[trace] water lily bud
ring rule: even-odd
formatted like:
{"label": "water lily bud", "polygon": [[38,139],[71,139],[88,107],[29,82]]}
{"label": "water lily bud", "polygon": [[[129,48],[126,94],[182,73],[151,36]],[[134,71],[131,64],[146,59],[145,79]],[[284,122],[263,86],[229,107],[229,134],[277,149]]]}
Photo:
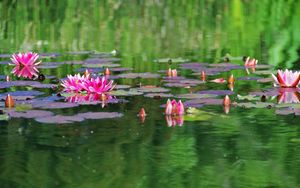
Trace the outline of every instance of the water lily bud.
{"label": "water lily bud", "polygon": [[84,77],[86,78],[90,78],[90,73],[88,69],[86,69],[84,73]]}
{"label": "water lily bud", "polygon": [[107,67],[105,70],[105,75],[110,75],[110,71]]}
{"label": "water lily bud", "polygon": [[233,84],[235,80],[234,81],[234,77],[232,73],[231,75],[228,79],[228,83],[231,84]]}
{"label": "water lily bud", "polygon": [[8,82],[12,80],[10,78],[7,74],[6,79],[7,83]]}
{"label": "water lily bud", "polygon": [[169,98],[166,104],[165,113],[165,115],[171,115],[172,113],[172,105],[170,100]]}
{"label": "water lily bud", "polygon": [[206,75],[205,71],[202,71],[201,74],[201,80],[204,81],[206,80]]}
{"label": "water lily bud", "polygon": [[9,107],[8,108],[14,107],[14,101],[11,95],[9,94],[8,94],[5,101],[5,107]]}
{"label": "water lily bud", "polygon": [[177,75],[177,70],[175,69],[173,69],[171,75],[172,73],[172,77],[176,77]]}
{"label": "water lily bud", "polygon": [[184,113],[184,106],[182,102],[181,101],[180,99],[177,104],[177,107],[178,115],[183,115]]}
{"label": "water lily bud", "polygon": [[231,103],[230,99],[228,95],[227,94],[223,100],[223,105],[225,106],[229,106]]}
{"label": "water lily bud", "polygon": [[167,75],[168,77],[172,77],[172,71],[170,67],[167,72]]}

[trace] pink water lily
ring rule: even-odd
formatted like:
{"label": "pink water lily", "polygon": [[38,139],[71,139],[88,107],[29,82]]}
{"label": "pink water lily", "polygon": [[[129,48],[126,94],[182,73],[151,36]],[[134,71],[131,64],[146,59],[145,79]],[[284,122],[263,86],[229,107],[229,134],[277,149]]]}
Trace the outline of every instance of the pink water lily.
{"label": "pink water lily", "polygon": [[29,78],[30,79],[34,76],[38,76],[38,72],[37,66],[42,62],[36,62],[39,56],[37,53],[29,52],[25,53],[13,54],[11,60],[15,66],[15,67],[12,71],[13,74],[19,77]]}
{"label": "pink water lily", "polygon": [[183,115],[184,113],[184,106],[183,104],[180,99],[177,103],[176,100],[173,99],[171,102],[169,98],[166,104],[165,113],[165,115]]}
{"label": "pink water lily", "polygon": [[70,75],[68,75],[66,80],[63,80],[61,84],[64,88],[64,90],[62,91],[69,92],[75,92],[77,93],[86,92],[89,94],[99,94],[99,95],[110,91],[114,88],[113,81],[108,81],[107,77],[101,77],[91,78],[89,73],[81,76],[80,74],[75,74],[74,76]]}
{"label": "pink water lily", "polygon": [[279,70],[277,71],[277,75],[276,77],[273,73],[272,76],[275,80],[275,84],[276,86],[285,87],[289,87],[293,88],[298,87],[300,80],[300,72],[298,71],[293,72],[293,71],[286,69],[285,71]]}
{"label": "pink water lily", "polygon": [[113,86],[113,81],[108,81],[108,80],[105,76],[101,78],[100,77],[88,79],[85,79],[81,85],[82,85],[83,89],[87,91],[89,93],[95,93],[100,94],[111,91],[114,87]]}
{"label": "pink water lily", "polygon": [[253,59],[255,58],[252,59],[249,57],[248,56],[245,62],[245,66],[248,67],[255,67],[257,65],[258,61],[259,60]]}
{"label": "pink water lily", "polygon": [[82,77],[79,73],[74,75],[68,75],[66,80],[63,80],[61,84],[64,88],[64,91],[67,92],[81,92],[83,89],[83,83],[89,78],[84,75]]}

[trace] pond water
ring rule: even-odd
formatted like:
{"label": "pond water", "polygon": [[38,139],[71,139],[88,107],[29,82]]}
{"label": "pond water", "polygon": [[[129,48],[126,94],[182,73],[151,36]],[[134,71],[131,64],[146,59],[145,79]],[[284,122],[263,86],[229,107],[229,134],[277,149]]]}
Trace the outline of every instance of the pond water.
{"label": "pond water", "polygon": [[[299,35],[300,1],[217,1],[193,0],[188,3],[156,1],[116,2],[115,1],[31,1],[24,3],[20,1],[0,1],[0,109],[6,116],[0,114],[0,179],[1,187],[277,187],[300,187],[300,104],[299,89],[285,89],[274,87],[271,73],[275,74],[278,69],[299,70],[300,39]],[[87,69],[95,76],[102,76],[107,68],[111,71],[108,79],[117,84],[107,100],[86,100],[69,93],[62,92],[61,82],[70,74],[83,73]],[[45,74],[45,80],[22,79],[11,74],[13,66],[9,65],[11,54],[19,52],[33,51],[39,53],[42,63],[38,66],[40,73]],[[164,107],[169,98],[183,101],[186,112],[184,116],[166,116]],[[259,59],[256,67],[245,69],[243,56]],[[8,93],[15,99],[15,108],[5,108],[5,99]],[[230,75],[234,76],[235,84],[217,83],[222,77],[226,82]],[[231,105],[224,108],[223,101],[226,94],[230,97]],[[177,76],[171,77],[167,73],[169,68],[177,70]],[[138,116],[141,107],[145,109],[147,115],[143,117]],[[204,82],[200,76],[203,70],[207,74]],[[4,80],[9,74],[11,81]],[[116,54],[110,51],[117,49]]]}

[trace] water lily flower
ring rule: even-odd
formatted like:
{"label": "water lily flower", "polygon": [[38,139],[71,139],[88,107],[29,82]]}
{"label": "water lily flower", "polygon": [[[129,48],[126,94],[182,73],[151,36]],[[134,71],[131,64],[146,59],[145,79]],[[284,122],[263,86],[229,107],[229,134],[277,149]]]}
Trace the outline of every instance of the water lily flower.
{"label": "water lily flower", "polygon": [[230,99],[228,95],[226,95],[223,100],[223,105],[225,106],[229,106],[231,103]]}
{"label": "water lily flower", "polygon": [[275,85],[277,86],[284,87],[289,87],[293,88],[298,87],[298,86],[300,82],[300,72],[298,71],[293,72],[293,71],[286,69],[285,71],[279,70],[277,71],[277,75],[276,77],[273,73],[272,76],[275,81]]}
{"label": "water lily flower", "polygon": [[250,57],[247,57],[247,60],[246,58],[244,66],[247,67],[255,67],[257,64],[258,62],[259,61],[253,58],[252,60]]}
{"label": "water lily flower", "polygon": [[100,94],[105,93],[110,91],[114,88],[113,83],[113,81],[108,81],[108,80],[105,76],[101,78],[100,77],[88,79],[85,79],[81,85],[83,89],[89,93],[95,93]]}
{"label": "water lily flower", "polygon": [[176,100],[173,99],[171,102],[169,98],[166,104],[165,113],[165,115],[183,115],[184,113],[184,106],[183,104],[180,99],[177,103]]}
{"label": "water lily flower", "polygon": [[11,60],[15,66],[15,67],[12,71],[13,74],[19,76],[17,77],[22,77],[31,79],[34,76],[38,77],[38,72],[37,66],[42,62],[36,62],[39,56],[37,53],[29,52],[27,53],[25,53],[13,54]]}
{"label": "water lily flower", "polygon": [[61,84],[64,88],[64,91],[67,92],[80,92],[84,89],[83,84],[87,79],[88,81],[88,78],[83,75],[82,77],[79,73],[72,76],[73,75],[68,75],[66,80],[63,80]]}
{"label": "water lily flower", "polygon": [[14,107],[14,101],[11,95],[9,94],[8,94],[5,100],[5,107],[12,108],[10,107]]}

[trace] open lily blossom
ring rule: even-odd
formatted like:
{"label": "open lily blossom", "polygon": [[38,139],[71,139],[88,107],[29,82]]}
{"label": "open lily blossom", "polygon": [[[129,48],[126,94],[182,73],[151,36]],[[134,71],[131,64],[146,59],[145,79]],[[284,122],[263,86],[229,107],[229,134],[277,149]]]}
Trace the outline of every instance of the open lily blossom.
{"label": "open lily blossom", "polygon": [[245,59],[245,65],[244,63],[245,67],[255,67],[257,64],[258,62],[259,61],[253,58],[252,60],[250,57],[247,57],[246,61]]}
{"label": "open lily blossom", "polygon": [[72,75],[68,75],[66,80],[63,80],[61,84],[64,88],[64,91],[67,92],[76,92],[78,93],[86,91],[88,94],[94,93],[95,94],[99,94],[99,95],[110,91],[114,88],[113,83],[113,81],[108,81],[107,77],[102,77],[90,78],[90,76],[86,76],[86,75],[81,76],[80,74],[77,74],[73,76]]}
{"label": "open lily blossom", "polygon": [[81,85],[82,85],[83,89],[89,93],[93,93],[100,94],[111,91],[114,87],[113,85],[113,81],[108,81],[107,77],[103,76],[102,78],[98,77],[94,79],[94,78],[89,79],[85,79]]}
{"label": "open lily blossom", "polygon": [[165,115],[183,115],[184,113],[184,106],[183,104],[180,99],[177,103],[176,100],[173,99],[171,102],[169,98],[166,104],[165,113]]}
{"label": "open lily blossom", "polygon": [[29,78],[30,79],[34,76],[38,76],[38,72],[37,66],[42,62],[36,62],[39,56],[37,53],[29,52],[25,53],[13,54],[11,60],[15,66],[15,67],[12,71],[13,74],[19,77]]}
{"label": "open lily blossom", "polygon": [[61,84],[64,88],[64,91],[67,92],[81,92],[83,89],[83,85],[84,81],[88,79],[90,77],[88,77],[84,75],[82,77],[79,73],[72,76],[73,75],[68,75],[66,80],[63,80]]}
{"label": "open lily blossom", "polygon": [[272,76],[275,81],[275,85],[277,86],[284,87],[289,87],[293,88],[298,87],[298,86],[300,82],[300,72],[298,71],[293,72],[293,71],[286,69],[285,71],[279,70],[277,71],[277,75],[276,77],[273,73]]}

